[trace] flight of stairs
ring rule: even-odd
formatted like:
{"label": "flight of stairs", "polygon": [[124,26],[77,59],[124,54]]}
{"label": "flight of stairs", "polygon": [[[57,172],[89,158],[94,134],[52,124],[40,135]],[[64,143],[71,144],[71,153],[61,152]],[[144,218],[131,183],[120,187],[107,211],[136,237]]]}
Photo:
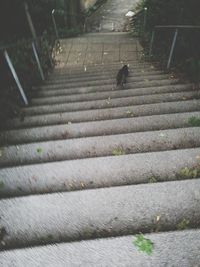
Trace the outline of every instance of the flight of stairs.
{"label": "flight of stairs", "polygon": [[[8,121],[5,130],[0,135],[0,192],[1,196],[0,205],[0,266],[30,267],[35,266],[132,266],[167,266],[200,267],[200,182],[198,178],[200,165],[200,128],[191,124],[191,117],[200,118],[200,92],[193,89],[192,84],[183,84],[171,75],[154,68],[151,64],[137,61],[129,61],[130,75],[124,89],[115,89],[115,76],[122,64],[118,62],[86,66],[73,66],[55,70],[46,83],[33,93],[31,106],[22,109],[22,116]],[[149,255],[139,251],[133,241],[140,232],[153,243],[153,254]]]}

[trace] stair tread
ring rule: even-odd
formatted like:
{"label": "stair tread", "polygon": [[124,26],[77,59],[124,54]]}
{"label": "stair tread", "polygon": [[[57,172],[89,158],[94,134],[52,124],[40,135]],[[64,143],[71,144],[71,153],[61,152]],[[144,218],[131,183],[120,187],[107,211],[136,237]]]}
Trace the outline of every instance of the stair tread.
{"label": "stair tread", "polygon": [[109,108],[99,109],[87,110],[67,112],[47,114],[33,115],[29,116],[26,114],[23,119],[19,118],[12,119],[8,121],[5,126],[8,128],[20,128],[38,126],[50,125],[66,123],[71,122],[71,123],[78,122],[84,122],[105,120],[112,119],[125,118],[130,117],[130,114],[127,114],[127,112],[132,112],[135,117],[141,117],[151,115],[169,114],[185,112],[200,111],[200,101],[196,99],[190,100],[182,100],[180,101],[168,102],[148,104],[143,104],[135,106],[129,106]]}
{"label": "stair tread", "polygon": [[143,266],[147,266],[151,267],[158,266],[163,267],[168,265],[171,266],[198,266],[200,260],[200,256],[199,252],[200,248],[200,230],[187,230],[164,233],[153,233],[144,236],[153,242],[153,252],[151,256],[147,256],[145,253],[139,252],[137,248],[133,245],[133,241],[136,240],[136,236],[125,236],[93,240],[78,242],[57,244],[26,249],[14,250],[0,253],[0,264],[5,267],[10,266],[10,262],[13,262],[15,267],[23,267],[27,266],[34,267],[38,258],[41,266],[58,266],[62,267],[69,266],[108,266],[113,267],[130,266],[134,267]]}
{"label": "stair tread", "polygon": [[82,190],[93,188],[105,187],[154,182],[160,182],[180,179],[188,179],[187,175],[181,175],[181,170],[185,169],[186,167],[193,170],[198,163],[198,157],[200,154],[200,148],[194,148],[192,149],[181,149],[168,151],[141,153],[118,156],[113,156],[93,158],[72,160],[56,162],[35,164],[33,165],[5,168],[1,168],[0,173],[0,180],[4,186],[0,188],[1,196],[8,197],[55,192]]}
{"label": "stair tread", "polygon": [[127,111],[127,113],[131,118],[126,118],[105,120],[97,121],[68,124],[45,126],[31,128],[27,128],[5,131],[0,132],[0,145],[27,143],[31,143],[35,142],[57,140],[62,139],[66,140],[74,138],[97,136],[106,135],[110,135],[148,131],[158,130],[162,130],[188,127],[192,126],[189,121],[192,117],[200,118],[200,112],[189,112],[169,114],[154,115],[148,116],[139,117],[135,117],[131,110]]}
{"label": "stair tread", "polygon": [[[137,233],[138,231],[145,232],[157,229],[156,218],[159,214],[161,218],[159,225],[159,230],[175,230],[179,222],[185,218],[189,220],[191,227],[199,227],[200,215],[200,186],[199,179],[191,180],[159,183],[99,189],[53,194],[31,196],[0,200],[0,205],[1,227],[4,227],[7,233],[4,239],[4,248],[9,247],[37,245],[41,244],[41,238],[46,243],[62,242],[99,237],[99,234],[106,237],[111,236]],[[50,234],[52,238],[47,238]]]}
{"label": "stair tread", "polygon": [[60,140],[43,142],[2,147],[0,166],[5,166],[37,163],[42,162],[48,162],[64,160],[68,160],[82,158],[97,157],[113,155],[114,153],[125,154],[141,153],[155,151],[170,150],[184,148],[192,148],[196,146],[200,146],[200,127],[193,127],[189,128],[185,128],[143,132],[114,135],[100,136],[88,137],[65,140]]}

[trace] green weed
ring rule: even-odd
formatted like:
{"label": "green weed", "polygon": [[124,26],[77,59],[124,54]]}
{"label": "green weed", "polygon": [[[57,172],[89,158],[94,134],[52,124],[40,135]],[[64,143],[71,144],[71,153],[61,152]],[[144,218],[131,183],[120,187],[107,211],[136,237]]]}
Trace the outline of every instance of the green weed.
{"label": "green weed", "polygon": [[184,230],[188,228],[190,221],[186,219],[184,219],[178,223],[177,226],[177,230]]}
{"label": "green weed", "polygon": [[198,118],[194,116],[193,116],[188,119],[188,123],[192,126],[196,127],[200,127],[200,118]]}
{"label": "green weed", "polygon": [[157,178],[154,176],[152,176],[148,178],[148,182],[150,183],[154,183],[158,182]]}
{"label": "green weed", "polygon": [[124,152],[121,148],[117,148],[112,151],[112,155],[116,156],[125,155],[125,150]]}
{"label": "green weed", "polygon": [[37,153],[41,154],[43,152],[42,148],[37,148]]}
{"label": "green weed", "polygon": [[0,189],[3,189],[4,187],[4,182],[2,181],[0,181]]}
{"label": "green weed", "polygon": [[191,179],[196,178],[200,175],[200,169],[199,167],[195,167],[191,168],[186,167],[182,169],[181,169],[178,175],[181,178]]}
{"label": "green weed", "polygon": [[136,238],[133,242],[133,244],[137,247],[139,251],[144,252],[148,255],[151,255],[153,251],[153,244],[151,240],[147,239],[141,234],[137,235],[136,234]]}

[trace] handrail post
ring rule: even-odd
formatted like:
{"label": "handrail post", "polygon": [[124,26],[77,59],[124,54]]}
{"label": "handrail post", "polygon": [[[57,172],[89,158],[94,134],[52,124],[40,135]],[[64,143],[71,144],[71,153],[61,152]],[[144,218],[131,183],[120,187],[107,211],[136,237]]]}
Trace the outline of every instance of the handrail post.
{"label": "handrail post", "polygon": [[36,31],[34,25],[29,11],[29,7],[27,3],[25,2],[24,1],[24,6],[25,12],[29,26],[32,36],[36,43],[37,48],[38,47],[38,43]]}
{"label": "handrail post", "polygon": [[45,79],[44,74],[42,69],[40,61],[38,55],[36,47],[34,42],[32,42],[32,46],[34,55],[37,63],[39,72],[40,72],[41,78],[44,82]]}
{"label": "handrail post", "polygon": [[151,57],[152,56],[153,46],[154,41],[155,37],[155,28],[152,33],[150,45],[149,53],[149,57]]}
{"label": "handrail post", "polygon": [[57,27],[54,15],[55,13],[55,9],[53,9],[51,15],[52,15],[52,19],[53,23],[56,36],[57,39],[59,39],[59,36]]}
{"label": "handrail post", "polygon": [[23,100],[26,106],[27,104],[28,106],[28,101],[23,89],[18,77],[13,65],[11,60],[7,52],[7,50],[4,51],[4,56],[9,67],[15,81],[17,85]]}
{"label": "handrail post", "polygon": [[146,28],[147,14],[147,7],[145,7],[144,10],[144,21],[143,30],[145,33]]}
{"label": "handrail post", "polygon": [[172,58],[173,56],[174,50],[176,43],[178,32],[178,28],[176,28],[175,31],[172,44],[171,47],[171,48],[168,61],[167,65],[167,69],[169,69],[171,65]]}

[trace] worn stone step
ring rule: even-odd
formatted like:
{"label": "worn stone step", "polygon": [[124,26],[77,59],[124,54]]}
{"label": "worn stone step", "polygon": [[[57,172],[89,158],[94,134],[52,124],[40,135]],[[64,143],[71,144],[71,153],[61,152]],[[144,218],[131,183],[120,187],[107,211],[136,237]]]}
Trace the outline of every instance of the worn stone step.
{"label": "worn stone step", "polygon": [[134,267],[145,266],[151,267],[160,266],[158,267],[172,266],[176,267],[180,266],[190,267],[188,266],[198,267],[200,260],[200,230],[189,230],[159,233],[146,234],[144,237],[153,243],[153,248],[152,255],[148,256],[143,252],[139,252],[133,243],[137,238],[137,236],[123,236],[112,238],[108,238],[84,241],[80,242],[66,243],[56,244],[44,246],[25,249],[6,251],[0,253],[0,265],[6,267],[10,267],[10,262],[14,263],[13,267],[34,267],[39,264],[41,266],[55,266],[64,267],[69,266],[73,267],[78,266],[83,266],[87,267],[96,266],[106,266],[113,267],[130,266]]}
{"label": "worn stone step", "polygon": [[[93,93],[77,94],[70,94],[70,96],[68,91],[67,90],[67,94],[58,95],[58,92],[56,95],[56,89],[53,95],[48,96],[48,91],[46,92],[43,90],[40,95],[40,97],[34,98],[31,99],[31,104],[34,105],[51,104],[72,102],[83,101],[95,100],[106,99],[110,98],[111,99],[122,97],[137,96],[154,94],[171,93],[186,91],[192,91],[193,85],[191,84],[181,84],[177,85],[155,87],[152,87],[136,89],[126,89],[107,91]],[[41,96],[42,94],[43,96],[42,98]]]}
{"label": "worn stone step", "polygon": [[26,116],[28,115],[30,116],[44,114],[58,113],[70,111],[86,110],[101,109],[110,107],[110,108],[126,106],[149,104],[163,102],[170,102],[184,100],[188,100],[192,99],[199,98],[200,94],[200,91],[191,91],[193,92],[188,92],[168,93],[149,95],[126,97],[110,99],[79,102],[65,103],[58,104],[44,105],[28,107],[22,109]]}
{"label": "worn stone step", "polygon": [[0,181],[2,185],[0,189],[0,193],[1,197],[10,197],[27,195],[79,190],[97,188],[119,186],[135,184],[170,181],[175,180],[187,179],[191,178],[191,174],[184,174],[183,171],[186,167],[190,170],[194,170],[199,163],[200,148],[193,149],[185,149],[168,151],[145,153],[132,154],[119,156],[115,156],[84,159],[38,164],[8,168],[0,168]]}
{"label": "worn stone step", "polygon": [[[116,88],[116,84],[114,83],[110,85],[93,86],[85,87],[70,88],[56,89],[50,89],[48,90],[41,88],[34,89],[32,95],[38,95],[39,97],[44,95],[47,96],[71,95],[76,94],[81,94],[96,93],[116,91],[122,91],[130,89],[141,90],[146,88],[146,89],[151,87],[153,88],[167,86],[165,87],[179,85],[180,87],[180,83],[178,83],[178,80],[167,79],[165,80],[161,80],[160,82],[156,81],[149,81],[133,83],[128,83],[126,84],[124,89],[118,89]],[[189,83],[188,85],[185,85],[190,87]]]}
{"label": "worn stone step", "polygon": [[[97,73],[93,75],[85,73],[81,76],[73,75],[67,75],[63,77],[59,78],[51,78],[51,75],[45,82],[45,84],[60,83],[75,81],[84,81],[91,80],[89,81],[100,79],[107,79],[113,77],[115,78],[117,74],[116,70],[111,73]],[[129,70],[129,77],[138,77],[145,74],[146,75],[157,75],[162,74],[165,72],[158,70],[147,70],[149,71],[141,70],[138,72],[133,71]]]}
{"label": "worn stone step", "polygon": [[[81,86],[84,87],[89,86],[87,87],[93,86],[112,85],[113,83],[116,84],[116,79],[115,77],[104,80],[100,79],[90,81],[92,80],[82,81],[76,81],[67,82],[63,83],[45,84],[41,86],[42,89],[51,90],[52,88],[55,89],[70,88],[76,88]],[[144,75],[137,77],[128,77],[127,79],[127,83],[135,83],[145,81],[154,81],[154,80],[158,81],[162,80],[171,79],[169,75],[167,74],[160,74],[158,75]]]}
{"label": "worn stone step", "polygon": [[169,150],[185,148],[191,148],[200,146],[200,130],[199,126],[194,128],[188,128],[146,132],[133,133],[129,134],[114,135],[93,137],[80,138],[67,140],[52,141],[19,145],[15,146],[7,146],[2,148],[1,151],[0,166],[8,166],[32,164],[43,162],[49,162],[82,158],[100,157],[105,156],[148,152]]}
{"label": "worn stone step", "polygon": [[[159,130],[178,128],[189,127],[193,126],[189,123],[189,119],[193,117],[200,118],[200,112],[191,112],[187,113],[181,113],[162,115],[158,115],[139,117],[133,118],[135,117],[128,118],[109,120],[93,122],[89,122],[72,124],[66,125],[67,124],[58,125],[46,126],[35,128],[27,128],[18,130],[4,131],[0,132],[0,145],[15,144],[19,144],[35,142],[48,141],[66,139],[85,137],[105,135],[119,134],[137,132]],[[131,111],[128,111],[129,115],[132,115]]]}
{"label": "worn stone step", "polygon": [[[96,82],[99,82],[99,84],[106,84],[110,82],[116,81],[116,77],[117,73],[115,73],[108,75],[94,76],[90,77],[92,76],[78,78],[74,77],[70,78],[66,77],[66,78],[61,80],[59,79],[54,80],[56,81],[51,81],[47,80],[44,85],[49,87],[54,85],[59,86],[70,85],[68,86],[75,84],[73,83],[79,84],[90,83],[92,84]],[[133,73],[128,76],[127,81],[132,82],[140,81],[146,79],[152,80],[155,79],[164,79],[169,77],[173,75],[171,75],[163,73],[153,72],[155,73],[149,72],[143,73],[141,72],[140,74],[136,75]]]}
{"label": "worn stone step", "polygon": [[178,101],[162,103],[146,104],[134,106],[128,106],[112,108],[98,109],[91,110],[81,111],[67,112],[51,114],[44,114],[28,117],[30,116],[25,116],[24,119],[16,118],[17,119],[12,119],[6,122],[5,128],[10,129],[24,128],[31,127],[36,127],[48,125],[56,125],[63,124],[84,122],[106,120],[116,119],[123,118],[129,118],[132,116],[137,117],[141,116],[141,117],[150,115],[171,114],[176,113],[189,112],[200,111],[200,100],[181,100],[183,101]]}
{"label": "worn stone step", "polygon": [[137,69],[146,67],[147,68],[154,68],[154,63],[144,62],[146,61],[133,60],[135,61],[129,60],[121,60],[117,62],[110,62],[103,63],[105,62],[98,64],[96,63],[92,65],[87,64],[79,65],[73,65],[65,67],[60,68],[56,68],[54,69],[52,74],[60,75],[68,73],[85,72],[95,72],[99,70],[115,70],[121,67],[125,64],[128,64],[130,68]]}
{"label": "worn stone step", "polygon": [[[58,78],[62,78],[68,76],[66,75],[70,76],[75,77],[75,76],[80,77],[87,75],[94,76],[98,74],[108,74],[117,73],[122,66],[122,65],[114,68],[102,66],[101,68],[96,68],[98,69],[91,68],[93,69],[89,70],[83,66],[81,69],[77,70],[70,70],[63,72],[59,73],[55,73],[55,72],[51,74],[51,78],[53,79]],[[156,67],[151,65],[147,65],[143,64],[144,65],[133,66],[129,66],[129,68],[132,73],[137,72],[139,72],[145,70],[145,73],[149,73],[147,72],[150,71],[156,70]]]}
{"label": "worn stone step", "polygon": [[[118,73],[116,72],[122,67],[120,66],[117,68],[107,68],[103,67],[97,70],[93,69],[89,70],[83,66],[78,72],[78,70],[74,72],[71,70],[65,73],[65,72],[61,74],[55,73],[53,72],[48,78],[48,80],[63,79],[67,78],[66,77],[76,78],[90,77],[102,75],[110,75]],[[136,66],[134,67],[130,65],[129,67],[130,73],[134,74],[154,72],[155,71],[161,71],[152,65],[148,65]]]}
{"label": "worn stone step", "polygon": [[[6,199],[0,201],[0,215],[1,219],[0,224],[1,229],[5,229],[5,234],[0,245],[2,249],[38,245],[59,242],[71,241],[101,237],[116,236],[134,234],[140,232],[145,232],[174,230],[178,228],[178,224],[185,219],[189,221],[189,227],[200,227],[200,184],[199,179],[174,182],[168,182],[152,184],[108,188],[65,193],[40,195],[16,198]],[[158,215],[160,219],[157,221]]]}

